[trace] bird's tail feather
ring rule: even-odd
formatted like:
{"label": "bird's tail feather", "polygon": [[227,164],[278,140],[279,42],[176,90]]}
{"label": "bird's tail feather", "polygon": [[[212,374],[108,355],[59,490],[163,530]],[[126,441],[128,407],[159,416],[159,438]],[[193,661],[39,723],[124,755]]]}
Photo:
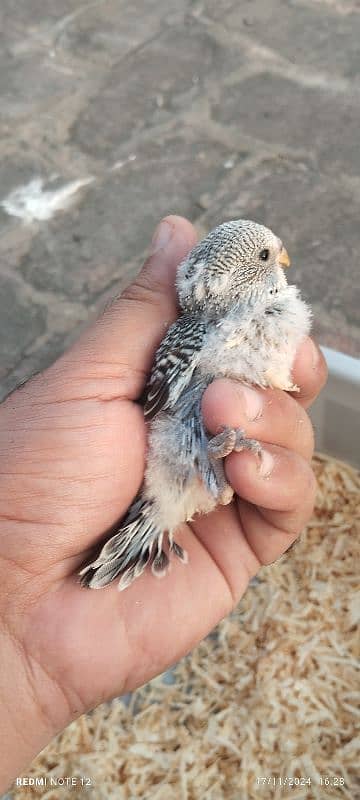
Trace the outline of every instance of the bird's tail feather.
{"label": "bird's tail feather", "polygon": [[[127,588],[134,579],[140,576],[151,560],[153,573],[160,577],[166,573],[170,559],[162,546],[163,542],[164,532],[158,529],[154,522],[152,513],[153,503],[138,496],[131,506],[118,531],[105,544],[96,559],[84,567],[79,573],[82,585],[92,588],[101,588],[105,586],[121,574],[119,590]],[[185,561],[185,555],[181,548],[169,537],[170,547],[179,558]]]}

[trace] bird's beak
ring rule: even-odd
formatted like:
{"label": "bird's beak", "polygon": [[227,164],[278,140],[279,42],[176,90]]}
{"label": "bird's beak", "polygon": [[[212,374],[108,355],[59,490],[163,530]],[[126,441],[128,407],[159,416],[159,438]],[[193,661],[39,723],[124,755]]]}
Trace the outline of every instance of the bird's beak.
{"label": "bird's beak", "polygon": [[284,246],[283,246],[281,250],[280,255],[278,260],[280,265],[285,268],[289,267],[291,263],[288,253]]}

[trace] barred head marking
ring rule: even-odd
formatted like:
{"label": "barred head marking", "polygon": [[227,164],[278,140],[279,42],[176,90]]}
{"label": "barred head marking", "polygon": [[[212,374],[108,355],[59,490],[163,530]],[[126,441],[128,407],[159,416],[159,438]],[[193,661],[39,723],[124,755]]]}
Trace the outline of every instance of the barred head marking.
{"label": "barred head marking", "polygon": [[220,308],[232,302],[243,301],[251,297],[260,295],[278,286],[283,286],[286,282],[282,267],[289,264],[288,257],[280,239],[268,228],[250,220],[235,220],[224,223],[213,230],[200,242],[192,250],[179,266],[177,274],[177,286],[180,305],[185,310],[203,309],[209,307]]}

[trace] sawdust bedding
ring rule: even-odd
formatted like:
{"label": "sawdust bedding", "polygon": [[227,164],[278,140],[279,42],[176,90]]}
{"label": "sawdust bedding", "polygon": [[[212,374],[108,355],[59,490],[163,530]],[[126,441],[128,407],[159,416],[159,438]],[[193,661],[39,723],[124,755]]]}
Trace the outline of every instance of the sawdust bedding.
{"label": "sawdust bedding", "polygon": [[[14,789],[13,799],[62,800],[67,797],[94,800],[245,800],[276,798],[360,798],[357,766],[360,762],[358,683],[360,598],[357,577],[359,562],[359,519],[360,475],[350,467],[318,455],[314,461],[319,487],[315,514],[298,544],[278,563],[263,569],[235,611],[171,673],[158,678],[132,695],[128,704],[118,700],[102,706],[72,724],[40,754],[25,775],[49,779],[46,787]],[[82,776],[92,785],[50,788],[49,777]],[[294,778],[293,785],[279,785],[288,778]]]}

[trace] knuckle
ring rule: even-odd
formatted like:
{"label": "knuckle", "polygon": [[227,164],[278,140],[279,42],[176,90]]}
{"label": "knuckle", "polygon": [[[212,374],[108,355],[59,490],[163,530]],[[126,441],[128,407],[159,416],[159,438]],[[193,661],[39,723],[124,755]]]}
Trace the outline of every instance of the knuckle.
{"label": "knuckle", "polygon": [[274,397],[269,409],[271,415],[275,410],[275,404],[277,404],[278,422],[281,433],[281,445],[289,448],[289,449],[298,453],[307,459],[311,458],[314,448],[314,430],[310,419],[308,415],[301,405],[293,398],[284,391],[278,391]]}
{"label": "knuckle", "polygon": [[151,283],[144,275],[141,275],[124,290],[121,295],[121,300],[140,305],[158,306],[159,302],[158,294],[155,283]]}
{"label": "knuckle", "polygon": [[317,489],[316,479],[310,463],[303,456],[299,455],[294,457],[289,461],[287,470],[289,491],[291,499],[286,514],[286,529],[295,535],[300,529],[307,522],[311,515],[314,507]]}
{"label": "knuckle", "polygon": [[295,402],[295,413],[291,427],[291,435],[296,448],[304,457],[309,458],[311,457],[314,449],[314,432],[312,424],[308,415],[299,404]]}
{"label": "knuckle", "polygon": [[301,396],[302,402],[305,407],[309,407],[315,400],[327,382],[328,374],[328,369],[326,360],[320,348],[318,348],[318,358],[311,374],[308,378],[308,382],[305,390],[303,390]]}
{"label": "knuckle", "polygon": [[318,487],[316,478],[313,469],[309,465],[308,478],[308,488],[309,496],[311,503],[311,512],[315,503]]}
{"label": "knuckle", "polygon": [[304,461],[301,477],[299,474],[297,498],[297,511],[301,513],[301,518],[306,521],[308,520],[312,513],[316,497],[317,489],[317,484],[315,476],[310,464]]}

